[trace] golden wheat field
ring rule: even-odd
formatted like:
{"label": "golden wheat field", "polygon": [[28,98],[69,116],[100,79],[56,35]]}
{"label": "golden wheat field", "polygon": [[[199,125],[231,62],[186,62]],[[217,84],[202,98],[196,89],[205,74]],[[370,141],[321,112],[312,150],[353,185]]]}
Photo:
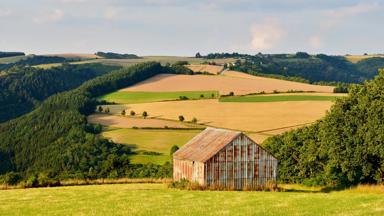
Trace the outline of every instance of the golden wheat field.
{"label": "golden wheat field", "polygon": [[95,114],[88,116],[87,121],[95,124],[97,123],[105,126],[109,126],[119,128],[135,128],[133,127],[142,128],[167,128],[165,127],[172,128],[194,128],[197,126],[195,125],[172,120],[168,120],[153,118],[147,118],[145,119],[141,117],[130,117],[114,115],[104,114]]}
{"label": "golden wheat field", "polygon": [[195,72],[206,72],[217,75],[218,74],[224,70],[223,66],[213,65],[200,64],[197,64],[193,65],[187,65],[185,66]]}
{"label": "golden wheat field", "polygon": [[267,103],[238,103],[227,102],[223,103],[214,99],[210,100],[171,101],[163,102],[122,105],[108,105],[112,114],[119,114],[122,109],[133,110],[137,113],[148,112],[149,116],[164,119],[177,120],[179,115],[183,115],[188,122],[193,118],[197,118],[199,124],[216,127],[233,129],[251,133],[251,136],[258,141],[263,141],[266,137],[284,132],[303,125],[312,123],[324,116],[326,112],[332,105],[333,101],[295,101]]}
{"label": "golden wheat field", "polygon": [[234,74],[233,72],[229,73],[225,73],[233,76],[224,76],[194,75],[178,75],[164,74],[158,75],[130,87],[122,89],[121,91],[146,91],[159,92],[182,91],[201,91],[216,90],[220,92],[220,94],[228,94],[229,92],[233,92],[237,95],[241,95],[260,92],[262,91],[267,92],[279,91],[284,92],[292,90],[303,91],[309,91],[331,93],[335,87],[314,85],[303,83],[282,80],[260,77],[247,78],[241,77],[234,77],[244,73]]}

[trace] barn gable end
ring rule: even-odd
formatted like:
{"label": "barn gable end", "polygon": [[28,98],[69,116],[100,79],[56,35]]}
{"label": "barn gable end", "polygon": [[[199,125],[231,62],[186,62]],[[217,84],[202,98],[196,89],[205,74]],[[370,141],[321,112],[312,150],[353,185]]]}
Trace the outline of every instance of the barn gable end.
{"label": "barn gable end", "polygon": [[274,157],[248,137],[240,132],[220,129],[208,128],[200,133],[174,154],[174,180],[186,179],[200,184],[209,186],[212,185],[227,188],[239,189],[246,188],[255,189],[276,184],[277,176],[277,159]]}

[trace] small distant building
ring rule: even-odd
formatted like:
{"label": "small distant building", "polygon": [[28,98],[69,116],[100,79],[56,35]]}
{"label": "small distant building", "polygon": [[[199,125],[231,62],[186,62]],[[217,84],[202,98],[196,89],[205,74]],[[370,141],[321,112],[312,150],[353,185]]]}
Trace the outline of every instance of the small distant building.
{"label": "small distant building", "polygon": [[221,129],[207,128],[192,139],[177,151],[173,155],[173,177],[175,181],[184,179],[207,186],[214,186],[231,189],[257,189],[269,186],[276,186],[278,161],[274,156],[269,153],[242,132]]}

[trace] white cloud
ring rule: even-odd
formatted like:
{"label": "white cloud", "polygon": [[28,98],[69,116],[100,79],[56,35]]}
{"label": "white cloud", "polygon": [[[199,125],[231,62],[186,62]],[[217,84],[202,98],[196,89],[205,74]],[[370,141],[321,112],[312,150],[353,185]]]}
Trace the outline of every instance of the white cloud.
{"label": "white cloud", "polygon": [[50,23],[59,21],[63,19],[64,17],[64,13],[63,11],[59,9],[56,9],[46,14],[34,18],[33,21],[38,24]]}
{"label": "white cloud", "polygon": [[11,15],[12,15],[12,11],[10,9],[6,8],[4,9],[0,8],[0,17],[7,17]]}
{"label": "white cloud", "polygon": [[118,17],[118,8],[109,6],[109,8],[108,6],[104,12],[104,18],[108,20],[110,20],[114,19]]}
{"label": "white cloud", "polygon": [[347,6],[331,10],[326,11],[326,14],[331,17],[334,18],[344,18],[370,12],[378,9],[379,5],[378,3],[374,2],[372,3],[361,3],[349,6]]}
{"label": "white cloud", "polygon": [[281,40],[284,35],[284,30],[278,21],[273,19],[270,19],[258,24],[255,24],[251,26],[251,36],[252,34],[251,45],[252,49],[259,50],[261,51],[268,50],[276,46]]}
{"label": "white cloud", "polygon": [[323,40],[322,36],[318,35],[313,35],[313,36],[309,38],[309,42],[310,46],[316,49],[318,49],[322,47],[323,47]]}

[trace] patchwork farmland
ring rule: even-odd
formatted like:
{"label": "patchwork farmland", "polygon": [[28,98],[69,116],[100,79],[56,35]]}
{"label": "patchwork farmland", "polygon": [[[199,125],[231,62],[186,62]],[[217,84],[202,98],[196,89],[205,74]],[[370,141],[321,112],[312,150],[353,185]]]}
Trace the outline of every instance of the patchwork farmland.
{"label": "patchwork farmland", "polygon": [[[332,86],[321,86],[249,75],[241,72],[224,70],[221,66],[195,64],[186,66],[196,72],[208,72],[215,75],[178,75],[164,74],[155,76],[137,84],[103,96],[98,98],[112,104],[100,106],[99,112],[88,117],[88,122],[105,126],[104,136],[118,143],[134,146],[134,154],[131,158],[132,163],[150,163],[161,164],[171,160],[169,151],[173,145],[182,146],[190,138],[198,133],[204,128],[209,126],[243,131],[258,143],[262,143],[268,137],[310,124],[323,117],[338,97],[344,96],[344,94],[334,94]],[[174,141],[175,136],[179,137]]]}

